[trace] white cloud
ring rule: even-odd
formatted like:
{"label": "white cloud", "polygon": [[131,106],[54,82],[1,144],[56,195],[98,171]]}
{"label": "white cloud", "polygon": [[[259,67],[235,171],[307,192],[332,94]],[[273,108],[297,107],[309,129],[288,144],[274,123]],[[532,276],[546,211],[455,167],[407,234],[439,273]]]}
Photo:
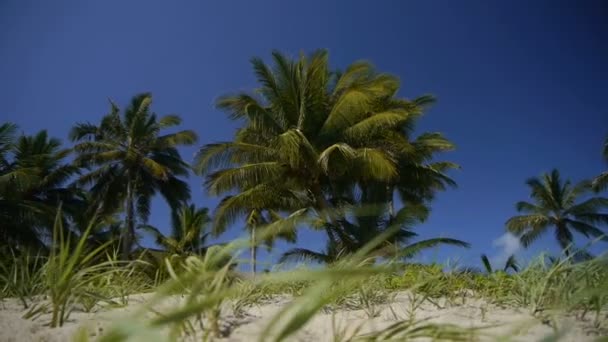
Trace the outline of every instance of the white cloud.
{"label": "white cloud", "polygon": [[510,233],[506,233],[501,236],[493,241],[492,245],[496,248],[500,250],[492,257],[490,259],[494,267],[502,267],[510,256],[517,253],[521,249],[521,245],[518,237]]}

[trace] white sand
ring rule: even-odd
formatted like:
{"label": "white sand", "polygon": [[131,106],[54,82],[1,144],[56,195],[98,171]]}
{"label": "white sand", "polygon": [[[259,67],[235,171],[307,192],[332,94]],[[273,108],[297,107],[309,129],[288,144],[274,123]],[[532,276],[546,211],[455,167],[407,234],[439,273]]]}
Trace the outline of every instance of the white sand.
{"label": "white sand", "polygon": [[[551,325],[531,315],[527,309],[503,308],[496,307],[478,299],[468,299],[464,305],[449,305],[440,300],[441,309],[430,303],[425,303],[415,310],[416,321],[429,319],[425,322],[456,324],[461,327],[484,327],[479,333],[481,341],[493,341],[500,337],[508,337],[513,341],[538,341],[555,332]],[[149,295],[130,296],[130,306],[121,308],[101,308],[94,313],[73,312],[69,320],[62,328],[49,328],[50,314],[45,314],[33,320],[23,319],[22,315],[26,312],[18,301],[11,299],[0,302],[0,342],[30,342],[47,341],[60,342],[71,341],[78,328],[85,327],[92,341],[114,322],[121,322],[121,317],[131,317],[134,311]],[[367,313],[361,310],[317,314],[304,329],[288,340],[293,341],[334,341],[334,335],[341,331],[346,331],[346,337],[352,337],[353,331],[362,334],[384,328],[397,322],[406,320],[411,317],[408,311],[410,304],[409,296],[405,293],[399,293],[391,304],[379,307],[377,317],[369,318]],[[290,301],[286,298],[278,297],[273,301],[248,308],[243,316],[237,318],[227,309],[223,316],[221,327],[230,333],[223,341],[254,341],[278,311]],[[562,315],[557,321],[557,326],[567,331],[560,341],[592,341],[598,338],[598,333],[592,326],[590,317],[586,322]],[[164,332],[151,332],[151,338],[143,340],[149,342],[166,340]],[[201,341],[201,334],[197,336],[184,337],[184,341]],[[162,305],[175,305],[180,299],[176,297],[172,301]]]}

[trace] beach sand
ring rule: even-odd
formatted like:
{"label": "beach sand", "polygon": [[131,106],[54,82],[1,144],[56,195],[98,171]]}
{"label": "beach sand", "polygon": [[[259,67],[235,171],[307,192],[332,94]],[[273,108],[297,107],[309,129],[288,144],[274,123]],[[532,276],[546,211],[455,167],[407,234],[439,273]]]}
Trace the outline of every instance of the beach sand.
{"label": "beach sand", "polygon": [[[479,328],[477,340],[486,341],[494,341],[502,337],[508,337],[510,341],[539,341],[558,330],[563,332],[560,341],[593,341],[599,337],[599,332],[593,328],[591,316],[586,320],[578,320],[571,316],[555,314],[552,320],[532,316],[528,309],[499,307],[488,303],[483,300],[471,298],[466,300],[464,304],[451,304],[444,300],[437,301],[433,304],[427,302],[417,307],[413,314],[409,293],[397,293],[392,302],[376,307],[376,317],[370,318],[370,311],[356,310],[341,310],[320,312],[300,331],[287,340],[292,341],[312,341],[316,342],[335,341],[338,335],[342,336],[342,341],[387,327],[400,321],[413,320],[419,324],[435,323],[452,324],[466,328],[472,327]],[[62,342],[71,341],[79,329],[86,329],[86,333],[93,341],[107,330],[110,325],[122,322],[129,322],[138,308],[150,298],[151,294],[131,295],[128,306],[118,308],[100,307],[89,313],[75,310],[63,327],[49,328],[50,314],[44,314],[33,320],[21,318],[27,312],[17,300],[7,299],[0,303],[0,342]],[[259,335],[281,309],[291,301],[288,297],[277,296],[272,299],[248,308],[235,317],[228,304],[222,315],[221,327],[225,335],[220,341],[256,341]],[[168,329],[157,331],[150,329],[150,336],[138,340],[147,342],[167,340]],[[163,308],[178,305],[182,300],[180,295],[167,300],[155,310],[162,312]],[[192,335],[179,338],[185,341],[201,341],[202,334],[199,330]],[[199,326],[193,323],[193,327]]]}

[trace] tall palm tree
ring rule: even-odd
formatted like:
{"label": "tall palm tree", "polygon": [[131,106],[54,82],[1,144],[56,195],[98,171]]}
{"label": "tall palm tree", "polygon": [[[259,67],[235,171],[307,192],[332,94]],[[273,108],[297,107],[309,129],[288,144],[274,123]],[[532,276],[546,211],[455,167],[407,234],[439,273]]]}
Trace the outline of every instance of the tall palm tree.
{"label": "tall palm tree", "polygon": [[531,178],[525,183],[530,187],[533,203],[522,201],[516,204],[517,211],[524,214],[512,217],[506,222],[507,230],[520,237],[521,243],[526,247],[536,240],[550,228],[554,228],[555,236],[560,246],[566,254],[570,256],[570,248],[574,240],[574,231],[588,238],[593,237],[606,239],[605,234],[597,225],[608,223],[608,214],[600,211],[608,207],[608,199],[600,197],[592,197],[577,204],[578,199],[590,190],[589,182],[583,182],[573,185],[567,180],[563,182],[558,171],[554,169],[550,174],[545,174],[538,178]]}
{"label": "tall palm tree", "polygon": [[168,236],[164,235],[160,230],[150,225],[142,225],[140,228],[151,234],[155,239],[156,243],[160,245],[164,250],[171,255],[175,255],[202,254],[206,247],[205,243],[210,234],[208,227],[211,220],[209,216],[207,208],[198,208],[193,204],[179,208],[172,214],[171,234]]}
{"label": "tall palm tree", "polygon": [[90,191],[99,201],[98,206],[108,206],[115,209],[122,205],[124,209],[126,225],[121,237],[122,258],[128,258],[135,238],[136,219],[146,222],[149,215],[151,198],[158,192],[165,199],[172,209],[178,208],[190,198],[189,186],[178,177],[189,176],[189,165],[182,159],[176,147],[195,144],[197,137],[193,131],[187,130],[163,134],[163,130],[180,125],[182,120],[176,114],[159,117],[149,109],[153,97],[147,92],[134,97],[121,115],[118,106],[111,102],[111,112],[103,117],[99,125],[80,123],[73,128],[70,134],[72,140],[78,142],[74,148],[78,154],[76,161],[79,165],[89,168],[90,171],[81,177],[79,183],[90,186]]}
{"label": "tall palm tree", "polygon": [[[417,139],[410,139],[415,120],[420,116],[423,106],[432,100],[427,96],[410,101],[396,97],[400,82],[395,77],[378,72],[367,62],[352,63],[344,72],[330,72],[326,50],[318,52],[292,60],[277,52],[273,52],[274,67],[257,58],[252,59],[253,69],[261,86],[252,93],[243,93],[222,97],[218,102],[218,107],[227,112],[232,119],[245,121],[232,140],[203,146],[197,156],[196,171],[207,176],[206,184],[210,194],[219,195],[237,192],[233,197],[244,196],[251,201],[260,203],[266,201],[268,189],[305,199],[305,207],[316,209],[317,215],[334,224],[325,225],[329,240],[337,239],[338,217],[334,214],[337,204],[354,200],[358,190],[366,192],[372,188],[381,188],[385,198],[392,197],[396,188],[405,200],[428,199],[436,191],[453,182],[443,173],[456,165],[449,163],[431,163],[430,158],[437,152],[453,149],[453,145],[439,134],[424,134]],[[260,208],[255,202],[241,208]]]}
{"label": "tall palm tree", "polygon": [[450,245],[468,248],[469,244],[460,240],[448,238],[435,238],[423,240],[416,242],[411,242],[418,234],[412,230],[412,226],[425,221],[428,216],[428,209],[420,205],[407,205],[402,208],[394,215],[389,215],[387,205],[379,207],[359,206],[347,209],[349,217],[353,217],[353,222],[344,217],[339,220],[339,224],[343,227],[340,231],[346,233],[338,235],[337,239],[328,241],[325,251],[317,252],[301,248],[295,248],[288,251],[281,257],[280,262],[306,260],[329,264],[337,261],[344,257],[354,253],[381,234],[393,232],[390,236],[373,250],[370,256],[374,257],[395,258],[410,258],[425,249],[432,248],[439,245]]}
{"label": "tall palm tree", "polygon": [[[593,180],[592,185],[593,189],[597,192],[604,190],[608,187],[608,171],[605,171],[599,175]],[[602,153],[603,154],[603,158],[608,162],[608,138],[606,138],[606,139]]]}
{"label": "tall palm tree", "polygon": [[[295,227],[297,226],[296,221],[306,212],[299,210],[307,205],[306,199],[285,187],[267,184],[259,184],[249,188],[243,186],[238,194],[231,196],[226,196],[218,205],[214,212],[213,229],[213,234],[217,236],[225,232],[227,228],[239,219],[244,219],[245,229],[250,234],[250,261],[252,274],[256,273],[258,246],[262,243],[268,248],[272,248],[274,241],[279,239],[294,243],[296,239]],[[287,217],[283,217],[280,211],[293,212]],[[262,229],[263,236],[257,233]]]}
{"label": "tall palm tree", "polygon": [[291,243],[295,243],[297,239],[297,233],[296,228],[305,219],[306,209],[297,210],[285,217],[281,215],[278,211],[266,208],[267,209],[252,209],[247,217],[245,221],[246,227],[250,234],[250,245],[251,257],[250,261],[252,274],[255,275],[257,267],[257,250],[259,246],[263,244],[268,249],[272,248],[276,240],[283,240]]}
{"label": "tall palm tree", "polygon": [[2,221],[2,236],[4,240],[21,245],[39,248],[43,247],[53,222],[53,217],[59,203],[63,202],[66,216],[72,216],[75,211],[75,206],[80,200],[77,189],[66,185],[68,180],[79,171],[77,167],[65,161],[72,150],[63,148],[60,140],[49,137],[47,132],[43,130],[32,136],[22,135],[14,139],[15,125],[5,124],[0,127],[0,164],[0,221]]}

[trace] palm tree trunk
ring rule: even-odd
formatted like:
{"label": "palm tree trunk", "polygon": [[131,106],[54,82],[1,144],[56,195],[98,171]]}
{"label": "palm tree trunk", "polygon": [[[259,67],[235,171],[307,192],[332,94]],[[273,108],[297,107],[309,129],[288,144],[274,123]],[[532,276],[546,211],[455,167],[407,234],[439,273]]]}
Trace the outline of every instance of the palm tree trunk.
{"label": "palm tree trunk", "polygon": [[388,205],[389,217],[392,219],[394,216],[394,209],[393,192],[392,187],[389,185],[386,186]]}
{"label": "palm tree trunk", "polygon": [[557,234],[557,238],[560,245],[567,259],[571,256],[572,240],[571,234],[568,230],[568,228],[563,224],[557,224],[558,233]]}
{"label": "palm tree trunk", "polygon": [[256,226],[254,223],[251,228],[251,234],[250,232],[251,238],[251,268],[252,276],[254,276],[255,278],[256,272],[257,256],[257,252],[256,231]]}
{"label": "palm tree trunk", "polygon": [[132,183],[130,179],[127,184],[127,191],[125,203],[126,223],[126,228],[123,232],[121,240],[122,240],[122,259],[127,261],[130,257],[130,254],[135,233],[134,230],[134,219],[133,215],[134,209]]}
{"label": "palm tree trunk", "polygon": [[[337,219],[334,213],[330,211],[331,209],[321,190],[318,185],[313,188],[314,192],[313,194],[316,204],[317,209],[321,211],[325,215],[328,222],[337,228]],[[329,240],[336,243],[336,237],[334,232],[333,232],[331,227],[327,227],[326,231]]]}

